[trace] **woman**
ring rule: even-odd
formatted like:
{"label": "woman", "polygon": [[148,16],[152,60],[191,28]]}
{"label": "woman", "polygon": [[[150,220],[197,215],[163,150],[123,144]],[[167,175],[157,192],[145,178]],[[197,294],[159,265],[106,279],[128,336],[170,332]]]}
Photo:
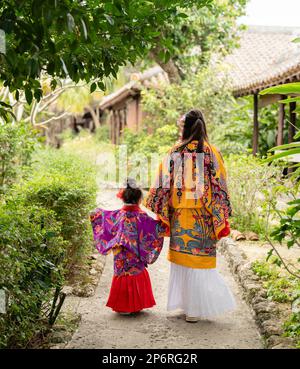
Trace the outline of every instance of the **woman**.
{"label": "woman", "polygon": [[210,318],[235,308],[235,302],[233,296],[222,277],[216,269],[216,243],[222,237],[227,236],[230,232],[228,218],[231,214],[231,210],[226,183],[226,174],[221,154],[213,145],[209,144],[207,134],[205,122],[201,111],[195,109],[187,113],[181,120],[183,124],[182,135],[180,142],[172,148],[167,159],[160,166],[155,186],[151,188],[145,202],[145,206],[155,213],[170,229],[170,245],[167,259],[171,262],[167,310],[182,309],[186,316],[186,321],[195,322],[202,318]]}

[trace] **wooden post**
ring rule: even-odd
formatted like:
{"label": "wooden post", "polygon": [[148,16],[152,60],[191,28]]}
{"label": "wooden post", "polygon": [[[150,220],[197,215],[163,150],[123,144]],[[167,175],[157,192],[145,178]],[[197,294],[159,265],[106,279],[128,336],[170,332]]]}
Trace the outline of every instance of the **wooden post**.
{"label": "wooden post", "polygon": [[[280,103],[279,106],[279,111],[278,124],[277,141],[277,145],[281,145],[284,143],[283,140],[284,127],[285,113],[285,104]],[[285,96],[281,96],[281,99],[285,99]]]}
{"label": "wooden post", "polygon": [[115,144],[119,145],[119,136],[120,124],[119,115],[119,111],[115,111]]}
{"label": "wooden post", "polygon": [[259,132],[258,113],[258,95],[257,93],[253,95],[253,101],[254,107],[253,105],[254,110],[253,121],[253,138],[252,151],[253,155],[256,155],[258,151],[258,144]]}
{"label": "wooden post", "polygon": [[296,102],[292,102],[289,104],[290,116],[290,120],[288,128],[288,143],[289,143],[293,142],[293,138],[295,134],[296,119],[296,115],[295,111],[296,107]]}

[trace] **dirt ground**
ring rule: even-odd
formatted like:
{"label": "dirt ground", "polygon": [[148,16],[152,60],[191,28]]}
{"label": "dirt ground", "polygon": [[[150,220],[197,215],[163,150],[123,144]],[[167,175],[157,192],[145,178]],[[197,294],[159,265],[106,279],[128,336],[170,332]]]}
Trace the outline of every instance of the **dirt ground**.
{"label": "dirt ground", "polygon": [[[166,239],[163,251],[157,262],[149,267],[149,271],[157,304],[154,308],[145,310],[136,316],[121,316],[105,306],[109,291],[113,272],[112,255],[107,256],[105,268],[94,296],[90,298],[69,298],[68,305],[74,309],[82,315],[82,320],[78,329],[66,347],[71,348],[254,348],[263,348],[262,342],[249,308],[243,300],[241,295],[241,291],[230,272],[223,257],[218,255],[218,269],[224,277],[234,293],[237,304],[237,309],[213,320],[203,320],[193,324],[185,322],[184,316],[180,311],[170,312],[166,311],[168,281],[169,275],[169,262],[165,259],[168,246],[168,239]],[[115,191],[106,190],[99,194],[98,203],[105,208],[115,209],[120,205],[119,200],[115,198]]]}

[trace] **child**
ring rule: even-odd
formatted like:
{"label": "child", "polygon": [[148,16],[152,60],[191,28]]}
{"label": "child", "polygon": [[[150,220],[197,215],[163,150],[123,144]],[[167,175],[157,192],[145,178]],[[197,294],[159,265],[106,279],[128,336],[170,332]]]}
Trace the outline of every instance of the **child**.
{"label": "child", "polygon": [[161,251],[163,243],[164,226],[158,221],[151,218],[143,211],[139,208],[142,198],[142,191],[136,187],[133,181],[127,180],[127,187],[120,190],[117,196],[123,200],[124,206],[118,210],[109,211],[97,208],[90,216],[94,234],[95,246],[101,254],[106,255],[112,250],[114,257],[114,273],[109,297],[106,305],[116,312],[127,314],[137,312],[145,308],[149,308],[155,305],[155,301],[153,296],[150,278],[146,268],[148,264],[154,263]]}

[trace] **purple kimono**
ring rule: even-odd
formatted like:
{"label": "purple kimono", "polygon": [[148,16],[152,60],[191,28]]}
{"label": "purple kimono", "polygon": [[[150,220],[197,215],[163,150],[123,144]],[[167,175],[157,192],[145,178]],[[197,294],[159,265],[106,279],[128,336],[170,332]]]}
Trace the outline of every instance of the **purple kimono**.
{"label": "purple kimono", "polygon": [[161,251],[163,244],[163,237],[165,230],[164,225],[160,222],[151,218],[136,205],[125,205],[122,209],[110,211],[97,208],[90,216],[93,230],[95,245],[98,250],[101,254],[106,255],[112,250],[114,255],[114,275],[118,276],[127,275],[136,275],[143,271],[147,265],[155,262]]}

